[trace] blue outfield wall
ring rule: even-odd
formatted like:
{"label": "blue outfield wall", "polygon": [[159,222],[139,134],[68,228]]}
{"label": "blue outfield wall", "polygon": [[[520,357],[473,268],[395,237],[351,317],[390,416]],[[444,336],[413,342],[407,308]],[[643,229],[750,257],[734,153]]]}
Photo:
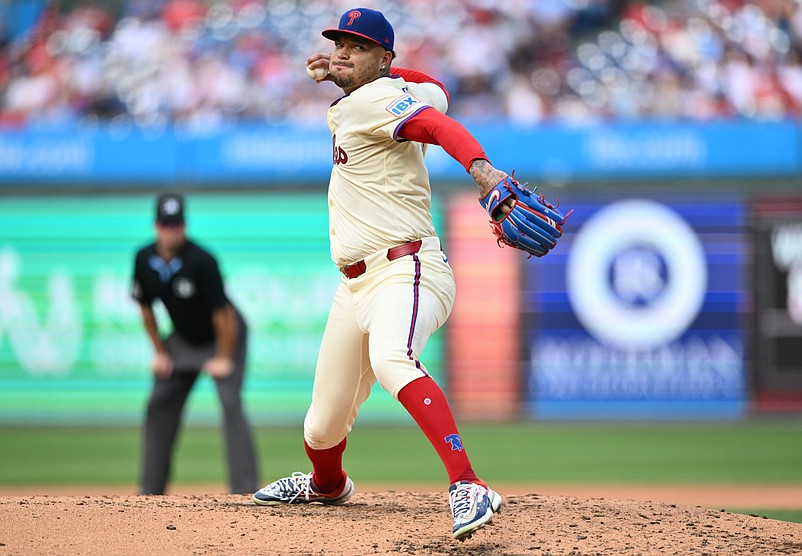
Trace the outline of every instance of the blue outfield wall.
{"label": "blue outfield wall", "polygon": [[[151,185],[186,183],[215,185],[221,182],[247,184],[313,183],[327,180],[331,166],[331,135],[324,126],[264,125],[239,125],[223,132],[199,133],[178,129],[144,130],[129,126],[71,127],[0,132],[0,184],[44,183],[50,186],[136,184]],[[788,177],[802,174],[802,149],[800,145],[800,124],[793,122],[723,121],[703,124],[681,123],[623,123],[569,127],[553,125],[523,128],[505,125],[465,125],[478,138],[497,167],[514,170],[525,179],[566,180],[625,179],[700,177]],[[464,170],[437,146],[427,154],[431,178],[444,180],[465,179]]]}

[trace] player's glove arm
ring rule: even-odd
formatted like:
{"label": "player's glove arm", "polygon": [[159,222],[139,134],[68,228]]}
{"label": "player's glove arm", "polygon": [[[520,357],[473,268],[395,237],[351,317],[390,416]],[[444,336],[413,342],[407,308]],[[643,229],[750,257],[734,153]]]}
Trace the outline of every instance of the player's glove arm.
{"label": "player's glove arm", "polygon": [[[564,215],[559,209],[534,192],[519,184],[514,178],[508,176],[501,180],[481,198],[480,202],[490,217],[491,227],[499,243],[523,250],[531,256],[543,256],[553,248],[561,235],[565,219],[572,211]],[[478,141],[459,123],[434,109],[425,109],[407,120],[398,131],[398,136],[408,140],[439,145],[469,172],[472,164],[475,160],[488,161],[487,157]],[[488,163],[484,165],[494,174],[498,172]],[[502,205],[506,205],[506,209],[502,211]]]}
{"label": "player's glove arm", "polygon": [[477,159],[488,160],[483,148],[467,129],[458,122],[432,108],[426,108],[411,117],[401,125],[397,133],[398,138],[423,143],[439,145],[468,171],[472,162]]}

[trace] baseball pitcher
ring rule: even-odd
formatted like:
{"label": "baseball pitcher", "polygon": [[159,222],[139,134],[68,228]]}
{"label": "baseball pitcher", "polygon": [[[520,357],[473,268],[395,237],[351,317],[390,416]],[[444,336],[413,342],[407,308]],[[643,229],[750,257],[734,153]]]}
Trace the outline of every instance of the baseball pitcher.
{"label": "baseball pitcher", "polygon": [[354,494],[354,484],[341,465],[347,437],[376,380],[404,406],[436,450],[448,475],[454,539],[464,540],[492,520],[501,508],[503,498],[475,474],[445,396],[420,359],[428,339],[449,317],[455,298],[455,280],[432,221],[430,185],[424,159],[427,144],[437,144],[460,163],[475,180],[499,241],[538,256],[548,253],[561,233],[563,215],[491,165],[481,146],[462,125],[445,115],[450,97],[441,83],[417,71],[393,67],[394,30],[382,13],[362,7],[345,11],[337,27],[323,30],[323,36],[333,41],[333,53],[312,55],[307,62],[309,74],[319,82],[332,81],[345,93],[328,108],[328,124],[332,134],[333,166],[328,191],[331,258],[342,274],[325,329],[317,363],[311,403],[304,422],[305,448],[312,465],[311,473],[298,472],[267,485],[252,496],[259,505],[306,503],[342,504]]}

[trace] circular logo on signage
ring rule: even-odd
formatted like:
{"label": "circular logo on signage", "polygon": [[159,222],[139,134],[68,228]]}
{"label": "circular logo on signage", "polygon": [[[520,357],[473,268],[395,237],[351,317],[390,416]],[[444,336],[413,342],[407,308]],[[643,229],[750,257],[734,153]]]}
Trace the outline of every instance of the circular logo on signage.
{"label": "circular logo on signage", "polygon": [[181,298],[190,298],[195,294],[196,288],[194,281],[188,278],[181,278],[177,278],[177,279],[173,281],[173,290],[176,297]]}
{"label": "circular logo on signage", "polygon": [[566,277],[569,300],[580,322],[599,341],[626,349],[649,349],[671,342],[680,336],[696,318],[703,303],[707,284],[707,271],[703,247],[695,232],[683,218],[667,206],[650,200],[626,200],[609,205],[591,216],[576,234],[567,262]]}

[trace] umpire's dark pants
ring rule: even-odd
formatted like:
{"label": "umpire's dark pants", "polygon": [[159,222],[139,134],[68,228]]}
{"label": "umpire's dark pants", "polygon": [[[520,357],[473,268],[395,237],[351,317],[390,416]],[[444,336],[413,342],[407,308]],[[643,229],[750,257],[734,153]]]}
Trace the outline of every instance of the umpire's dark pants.
{"label": "umpire's dark pants", "polygon": [[[144,432],[144,457],[141,490],[141,494],[164,494],[171,470],[173,451],[186,400],[200,372],[200,361],[192,369],[176,368],[168,378],[155,380],[147,408]],[[216,389],[222,406],[229,486],[232,493],[251,493],[259,489],[256,455],[251,431],[242,407],[241,392],[244,376],[247,346],[247,327],[243,319],[239,317],[239,331],[233,371],[227,378],[215,379]],[[191,360],[202,361],[214,354],[215,345],[197,347],[191,346],[174,335],[165,342],[174,362]],[[193,353],[184,353],[188,350],[197,350]]]}

